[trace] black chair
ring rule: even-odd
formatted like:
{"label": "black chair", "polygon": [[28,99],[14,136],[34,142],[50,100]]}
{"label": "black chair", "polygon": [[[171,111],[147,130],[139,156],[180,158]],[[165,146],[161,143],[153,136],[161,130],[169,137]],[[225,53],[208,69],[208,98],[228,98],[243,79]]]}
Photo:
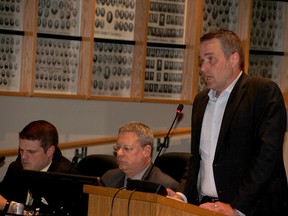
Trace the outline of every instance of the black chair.
{"label": "black chair", "polygon": [[84,175],[100,177],[108,170],[118,168],[116,157],[116,156],[111,155],[99,154],[92,154],[94,155],[89,155],[80,160],[77,166],[77,171],[78,169],[79,174]]}
{"label": "black chair", "polygon": [[180,182],[182,178],[186,171],[187,166],[189,162],[190,156],[191,158],[191,153],[183,152],[170,152],[160,155],[158,158],[155,162],[155,166],[156,166],[161,169],[161,171],[175,179],[176,181]]}

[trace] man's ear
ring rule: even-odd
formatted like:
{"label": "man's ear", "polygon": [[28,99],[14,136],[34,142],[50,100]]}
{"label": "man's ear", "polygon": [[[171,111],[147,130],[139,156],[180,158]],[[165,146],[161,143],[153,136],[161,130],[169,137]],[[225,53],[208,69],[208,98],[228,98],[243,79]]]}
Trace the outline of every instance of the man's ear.
{"label": "man's ear", "polygon": [[47,151],[47,153],[50,157],[51,156],[54,154],[55,150],[55,146],[53,145],[49,147]]}
{"label": "man's ear", "polygon": [[152,152],[151,153],[152,149],[150,145],[146,145],[144,148],[145,154],[147,157],[151,157],[150,156]]}
{"label": "man's ear", "polygon": [[239,64],[239,58],[240,58],[238,53],[236,52],[234,52],[230,57],[230,62],[232,66],[234,66],[238,64]]}

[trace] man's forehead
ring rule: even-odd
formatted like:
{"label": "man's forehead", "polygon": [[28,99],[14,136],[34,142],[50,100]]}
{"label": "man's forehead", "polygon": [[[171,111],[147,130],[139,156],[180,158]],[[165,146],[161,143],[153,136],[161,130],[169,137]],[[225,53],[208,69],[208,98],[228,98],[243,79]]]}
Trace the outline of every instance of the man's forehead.
{"label": "man's forehead", "polygon": [[211,55],[219,54],[220,52],[223,53],[221,46],[221,44],[218,39],[211,39],[213,40],[206,41],[201,44],[200,49],[200,56],[203,57]]}
{"label": "man's forehead", "polygon": [[221,48],[221,44],[219,40],[220,39],[212,39],[205,41],[200,44],[200,50],[201,48],[210,49]]}
{"label": "man's forehead", "polygon": [[[137,135],[133,132],[125,132],[118,135],[117,143],[120,144],[135,144],[139,142],[138,139]],[[127,138],[128,136],[128,140]]]}
{"label": "man's forehead", "polygon": [[42,148],[39,140],[31,140],[23,139],[19,139],[19,143],[20,147],[27,147],[35,149]]}

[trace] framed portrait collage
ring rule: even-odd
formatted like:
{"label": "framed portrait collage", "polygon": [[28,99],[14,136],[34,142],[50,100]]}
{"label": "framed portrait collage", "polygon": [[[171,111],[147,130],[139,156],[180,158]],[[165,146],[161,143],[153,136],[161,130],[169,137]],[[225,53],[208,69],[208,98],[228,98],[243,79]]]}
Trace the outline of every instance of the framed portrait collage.
{"label": "framed portrait collage", "polygon": [[288,3],[284,1],[237,0],[96,0],[8,0],[0,2],[0,95],[43,97],[130,101],[165,103],[182,103],[191,104],[197,92],[205,87],[199,68],[198,60],[199,42],[201,35],[211,30],[223,28],[234,31],[242,38],[245,55],[245,71],[252,76],[261,76],[274,80],[280,87],[283,93],[288,107],[288,86],[287,55],[288,49],[287,18]]}

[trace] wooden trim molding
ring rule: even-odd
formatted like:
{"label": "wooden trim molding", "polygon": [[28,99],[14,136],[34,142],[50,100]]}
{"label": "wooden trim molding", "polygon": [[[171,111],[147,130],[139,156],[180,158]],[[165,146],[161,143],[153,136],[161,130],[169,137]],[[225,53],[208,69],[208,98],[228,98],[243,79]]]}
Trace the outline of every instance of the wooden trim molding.
{"label": "wooden trim molding", "polygon": [[[109,144],[114,143],[116,143],[117,137],[118,136],[110,136],[112,137],[107,137],[91,139],[87,140],[79,141],[67,142],[61,143],[60,142],[59,147],[61,150],[78,148],[96,146]],[[179,129],[175,129],[171,130],[170,135],[177,136],[183,135],[192,133],[191,132],[191,128],[177,128]],[[18,155],[18,149],[9,149],[7,150],[0,150],[0,155],[7,156],[14,156]],[[154,137],[156,138],[165,137],[168,132],[167,130],[164,130],[160,131],[154,132]]]}

